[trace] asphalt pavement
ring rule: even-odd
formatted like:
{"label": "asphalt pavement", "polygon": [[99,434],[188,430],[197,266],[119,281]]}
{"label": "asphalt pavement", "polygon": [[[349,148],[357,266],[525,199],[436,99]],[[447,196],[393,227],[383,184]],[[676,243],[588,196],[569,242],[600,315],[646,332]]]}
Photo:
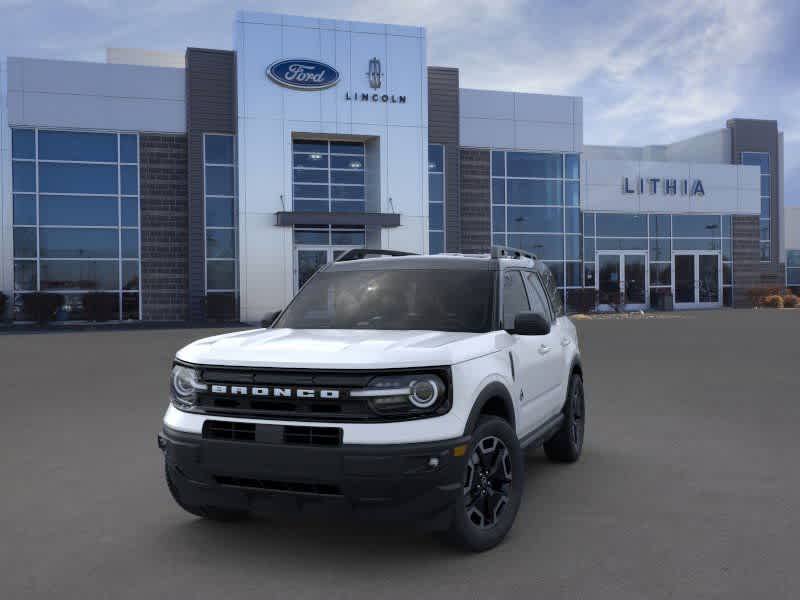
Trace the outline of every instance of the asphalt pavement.
{"label": "asphalt pavement", "polygon": [[515,526],[504,544],[484,555],[464,554],[407,527],[278,516],[234,525],[206,522],[184,513],[172,501],[163,482],[162,459],[155,440],[167,399],[168,374],[173,353],[188,341],[217,332],[205,329],[0,334],[0,598],[6,599],[311,598],[535,598],[594,599],[799,598],[800,498],[800,310],[729,310],[661,315],[657,317],[577,320],[584,357],[588,418],[584,455],[579,463],[570,466],[548,464],[539,449],[527,456],[525,493]]}

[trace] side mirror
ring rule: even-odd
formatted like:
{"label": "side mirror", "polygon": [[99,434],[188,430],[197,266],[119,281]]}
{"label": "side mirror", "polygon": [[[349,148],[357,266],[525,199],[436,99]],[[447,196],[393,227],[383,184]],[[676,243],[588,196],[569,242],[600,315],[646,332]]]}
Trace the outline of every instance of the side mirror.
{"label": "side mirror", "polygon": [[523,312],[516,315],[514,323],[514,328],[508,332],[516,335],[539,336],[548,334],[551,328],[550,323],[540,314],[532,312]]}
{"label": "side mirror", "polygon": [[261,327],[266,328],[270,328],[279,315],[280,315],[281,311],[276,311],[265,314],[261,321]]}

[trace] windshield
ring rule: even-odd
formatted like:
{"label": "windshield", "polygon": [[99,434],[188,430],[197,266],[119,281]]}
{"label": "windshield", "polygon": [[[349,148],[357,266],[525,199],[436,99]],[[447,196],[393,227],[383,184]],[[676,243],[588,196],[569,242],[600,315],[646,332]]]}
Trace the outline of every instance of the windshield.
{"label": "windshield", "polygon": [[326,329],[427,330],[461,332],[485,332],[491,330],[494,287],[494,273],[487,270],[393,270],[383,271],[369,270],[321,272],[312,278],[302,289],[279,320],[273,326],[277,328]]}

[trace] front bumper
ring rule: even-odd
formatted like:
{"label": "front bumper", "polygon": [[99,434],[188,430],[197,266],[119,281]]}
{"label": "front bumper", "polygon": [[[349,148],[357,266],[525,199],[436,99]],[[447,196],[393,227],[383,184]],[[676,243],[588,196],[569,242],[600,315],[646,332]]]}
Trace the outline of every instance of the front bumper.
{"label": "front bumper", "polygon": [[286,509],[326,512],[340,510],[366,516],[421,520],[447,518],[454,501],[460,498],[466,453],[456,456],[455,448],[469,443],[469,436],[437,442],[383,445],[347,444],[333,447],[209,439],[198,434],[182,432],[164,426],[158,440],[172,481],[182,503],[192,506],[214,506],[265,513]]}

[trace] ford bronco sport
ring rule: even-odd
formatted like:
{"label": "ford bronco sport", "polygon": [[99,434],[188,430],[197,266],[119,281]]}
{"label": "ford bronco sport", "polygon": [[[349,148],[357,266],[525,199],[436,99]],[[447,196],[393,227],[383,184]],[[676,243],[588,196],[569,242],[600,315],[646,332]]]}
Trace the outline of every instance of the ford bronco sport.
{"label": "ford bronco sport", "polygon": [[200,339],[178,351],[171,374],[170,401],[158,442],[164,453],[167,485],[177,503],[188,512],[210,519],[229,520],[286,508],[310,509],[338,505],[347,511],[429,521],[463,547],[476,551],[492,548],[508,534],[520,505],[524,484],[523,449],[541,444],[551,461],[576,462],[582,450],[585,419],[583,380],[576,330],[565,315],[553,275],[542,262],[521,251],[498,247],[489,254],[420,256],[384,250],[352,250],[314,274],[282,313],[265,317],[265,328]]}

